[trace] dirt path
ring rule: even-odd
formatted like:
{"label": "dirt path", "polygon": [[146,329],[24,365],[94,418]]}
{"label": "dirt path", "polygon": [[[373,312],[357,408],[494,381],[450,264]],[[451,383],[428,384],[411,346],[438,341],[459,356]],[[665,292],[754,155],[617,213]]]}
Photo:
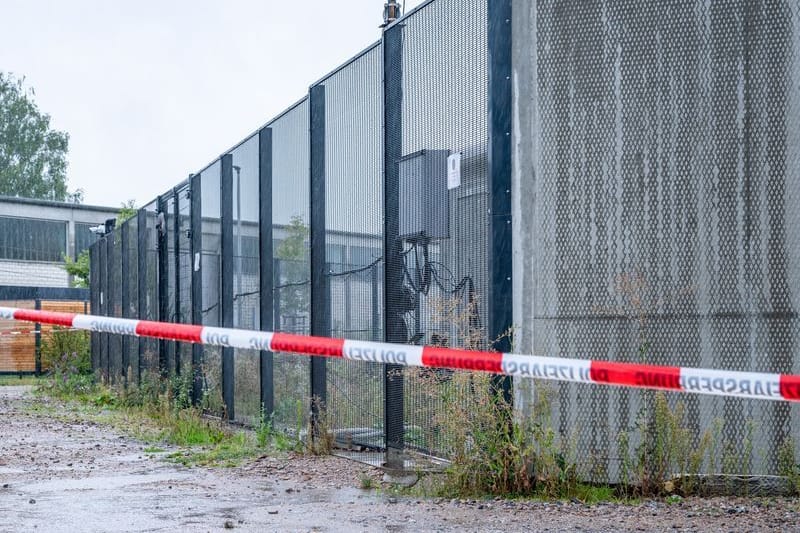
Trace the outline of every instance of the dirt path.
{"label": "dirt path", "polygon": [[800,531],[800,505],[796,499],[689,499],[673,506],[654,500],[637,505],[523,502],[432,500],[396,497],[385,491],[357,489],[363,475],[379,478],[380,472],[358,463],[334,457],[298,457],[288,460],[264,458],[238,469],[188,468],[171,464],[144,452],[145,445],[90,422],[30,412],[30,403],[45,401],[32,396],[27,387],[0,387],[0,531],[211,531],[227,529],[246,531],[579,531],[707,530],[736,531]]}

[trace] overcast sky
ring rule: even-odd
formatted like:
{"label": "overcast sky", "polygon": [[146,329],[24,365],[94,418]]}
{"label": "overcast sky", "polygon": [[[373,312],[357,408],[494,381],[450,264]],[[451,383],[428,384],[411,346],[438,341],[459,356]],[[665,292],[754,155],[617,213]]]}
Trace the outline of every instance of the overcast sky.
{"label": "overcast sky", "polygon": [[[0,70],[24,77],[40,109],[51,115],[52,126],[70,134],[68,189],[83,188],[86,204],[117,206],[131,198],[140,206],[195,172],[308,92],[309,85],[379,38],[384,0],[0,0]],[[406,0],[405,9],[410,9],[424,0]]]}

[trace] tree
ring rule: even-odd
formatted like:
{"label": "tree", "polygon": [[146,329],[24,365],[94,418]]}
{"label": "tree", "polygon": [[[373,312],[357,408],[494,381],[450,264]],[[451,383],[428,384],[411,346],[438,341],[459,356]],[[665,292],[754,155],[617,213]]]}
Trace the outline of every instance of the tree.
{"label": "tree", "polygon": [[119,227],[122,223],[131,218],[137,214],[137,209],[134,199],[130,199],[126,202],[122,202],[120,210],[116,218],[116,226]]}
{"label": "tree", "polygon": [[0,72],[0,194],[5,195],[80,203],[83,195],[81,189],[72,194],[67,192],[66,163],[69,136],[66,132],[50,129],[50,115],[41,112],[33,100],[34,92],[32,88],[25,89],[22,79],[15,79],[13,75]]}
{"label": "tree", "polygon": [[81,252],[74,262],[69,256],[64,256],[64,267],[68,274],[73,276],[73,286],[78,287],[89,287],[90,262],[89,251],[88,249]]}

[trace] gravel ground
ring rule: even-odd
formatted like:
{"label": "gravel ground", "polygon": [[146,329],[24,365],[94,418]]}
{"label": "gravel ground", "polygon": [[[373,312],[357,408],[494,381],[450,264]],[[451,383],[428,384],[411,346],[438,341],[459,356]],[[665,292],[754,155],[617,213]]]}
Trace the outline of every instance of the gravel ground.
{"label": "gravel ground", "polygon": [[599,531],[800,531],[800,500],[777,498],[688,498],[672,505],[658,499],[633,505],[610,503],[587,505],[577,502],[524,502],[500,500],[462,500],[422,499],[395,496],[388,489],[360,490],[363,477],[370,475],[378,486],[382,472],[368,466],[337,457],[293,456],[281,459],[263,457],[240,468],[189,468],[176,465],[144,452],[145,445],[105,427],[74,417],[31,413],[30,403],[46,401],[33,397],[27,387],[0,387],[0,531],[211,531],[227,529],[246,531]]}

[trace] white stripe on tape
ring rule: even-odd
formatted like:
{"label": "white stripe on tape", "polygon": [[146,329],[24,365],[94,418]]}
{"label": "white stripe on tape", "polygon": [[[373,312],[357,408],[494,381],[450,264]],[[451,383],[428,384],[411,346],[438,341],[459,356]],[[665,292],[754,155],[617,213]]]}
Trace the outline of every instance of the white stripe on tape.
{"label": "white stripe on tape", "polygon": [[135,335],[136,327],[140,320],[93,316],[80,314],[76,314],[72,321],[72,328],[86,329],[91,331],[131,335]]}
{"label": "white stripe on tape", "polygon": [[780,374],[773,374],[690,368],[681,367],[680,383],[683,391],[730,396],[736,396],[752,398],[781,399],[780,388]]}
{"label": "white stripe on tape", "polygon": [[563,358],[544,357],[504,353],[502,360],[502,369],[505,374],[529,378],[549,379],[578,382],[592,382],[590,374],[591,361]]}
{"label": "white stripe on tape", "polygon": [[208,327],[204,327],[201,333],[201,339],[203,343],[207,344],[244,349],[269,350],[272,337],[272,333],[268,332],[260,332],[238,329]]}
{"label": "white stripe on tape", "polygon": [[366,341],[345,340],[343,347],[343,357],[347,359],[372,362],[410,366],[422,366],[422,347],[410,345],[398,345]]}

